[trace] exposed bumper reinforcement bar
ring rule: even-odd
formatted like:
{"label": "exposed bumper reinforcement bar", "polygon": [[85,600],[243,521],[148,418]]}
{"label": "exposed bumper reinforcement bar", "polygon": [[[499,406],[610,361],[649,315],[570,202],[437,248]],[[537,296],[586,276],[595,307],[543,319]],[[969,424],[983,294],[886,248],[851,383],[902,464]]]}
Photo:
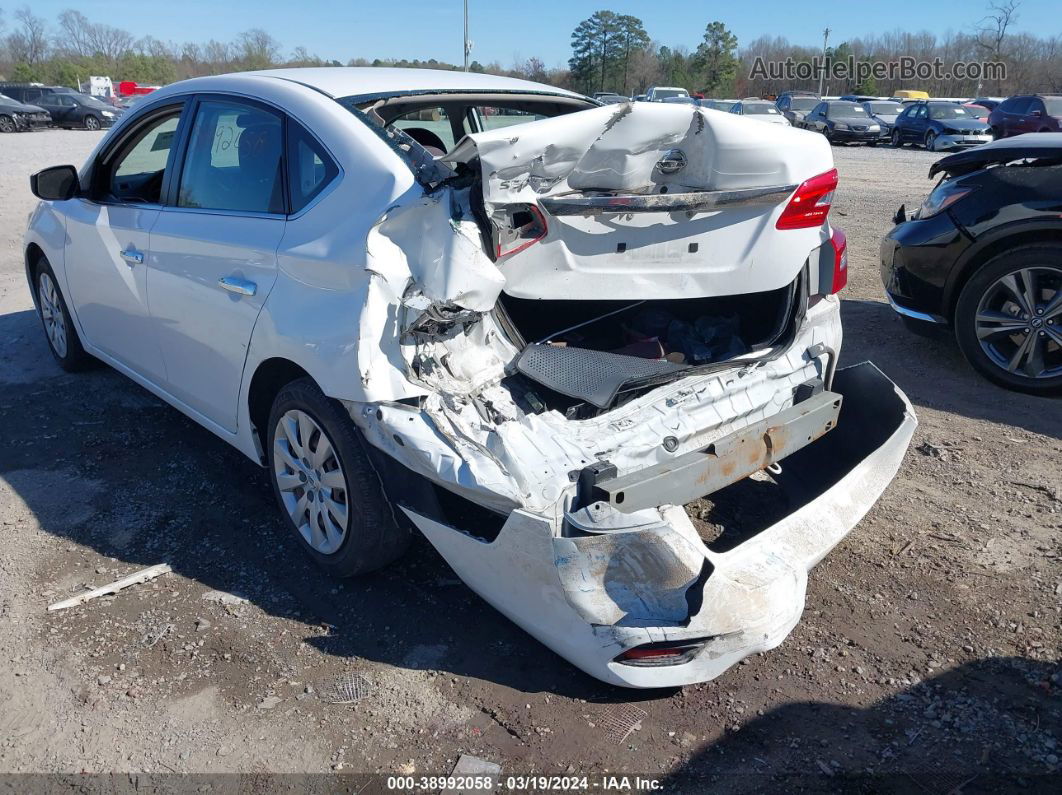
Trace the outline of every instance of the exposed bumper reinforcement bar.
{"label": "exposed bumper reinforcement bar", "polygon": [[827,391],[815,395],[771,417],[718,440],[707,447],[639,471],[597,481],[590,500],[607,502],[621,512],[630,513],[664,504],[683,505],[738,481],[799,450],[821,437],[836,426],[842,403],[841,394]]}

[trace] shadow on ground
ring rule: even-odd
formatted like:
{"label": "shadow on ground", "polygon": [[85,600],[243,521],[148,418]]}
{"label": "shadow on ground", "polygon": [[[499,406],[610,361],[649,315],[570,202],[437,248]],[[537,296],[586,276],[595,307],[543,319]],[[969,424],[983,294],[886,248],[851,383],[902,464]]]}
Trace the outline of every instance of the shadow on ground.
{"label": "shadow on ground", "polygon": [[1017,426],[1033,432],[1062,439],[1062,405],[1058,399],[1037,397],[1004,390],[985,380],[970,367],[962,356],[950,332],[945,330],[930,340],[909,332],[886,303],[860,300],[843,300],[842,305],[844,336],[841,366],[871,360],[904,391],[915,406],[961,415],[974,419]]}
{"label": "shadow on ground", "polygon": [[1062,676],[1058,667],[1018,657],[985,659],[965,664],[915,685],[865,709],[818,702],[790,703],[770,711],[706,747],[664,780],[663,792],[671,793],[745,793],[769,791],[901,793],[994,793],[1003,791],[1058,792],[1058,741],[1062,727]]}

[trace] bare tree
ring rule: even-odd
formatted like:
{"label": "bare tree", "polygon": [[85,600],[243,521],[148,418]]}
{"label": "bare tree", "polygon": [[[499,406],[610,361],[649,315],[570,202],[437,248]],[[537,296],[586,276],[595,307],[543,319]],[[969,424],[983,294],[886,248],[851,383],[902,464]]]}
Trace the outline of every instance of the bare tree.
{"label": "bare tree", "polygon": [[255,28],[244,32],[239,35],[236,45],[239,51],[238,57],[242,67],[246,69],[261,69],[271,66],[279,59],[280,45],[272,36],[262,29]]}
{"label": "bare tree", "polygon": [[10,56],[12,61],[25,63],[33,67],[45,60],[48,53],[48,44],[44,20],[34,15],[28,6],[22,6],[16,10],[14,17],[19,26],[15,31],[7,37],[7,44]]}
{"label": "bare tree", "polygon": [[[998,62],[1005,62],[1004,44],[1008,29],[1018,18],[1016,11],[1020,6],[1020,0],[1007,0],[1003,2],[992,2],[988,7],[989,13],[979,22],[975,41],[982,49],[990,53],[993,59]],[[997,93],[1002,93],[1002,79],[997,79],[996,84]]]}

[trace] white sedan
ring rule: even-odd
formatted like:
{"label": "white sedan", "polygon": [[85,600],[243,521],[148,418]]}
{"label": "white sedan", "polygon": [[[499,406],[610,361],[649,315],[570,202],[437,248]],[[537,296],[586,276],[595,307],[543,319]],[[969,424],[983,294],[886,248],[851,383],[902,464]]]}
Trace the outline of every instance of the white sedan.
{"label": "white sedan", "polygon": [[[347,577],[382,566],[401,555],[415,526],[468,584],[498,609],[576,665],[607,682],[636,687],[679,685],[713,678],[743,657],[779,644],[800,618],[809,569],[847,534],[892,479],[915,425],[907,400],[871,364],[836,370],[841,335],[837,295],[848,275],[844,236],[827,221],[836,180],[829,144],[820,137],[680,104],[628,103],[606,106],[548,85],[460,72],[334,68],[259,72],[188,80],[158,90],[128,111],[80,169],[61,165],[33,175],[32,188],[41,201],[31,217],[24,247],[27,275],[54,358],[69,371],[101,359],[236,447],[268,471],[283,519],[302,548],[330,574]],[[760,522],[731,523],[710,508],[748,476]]]}

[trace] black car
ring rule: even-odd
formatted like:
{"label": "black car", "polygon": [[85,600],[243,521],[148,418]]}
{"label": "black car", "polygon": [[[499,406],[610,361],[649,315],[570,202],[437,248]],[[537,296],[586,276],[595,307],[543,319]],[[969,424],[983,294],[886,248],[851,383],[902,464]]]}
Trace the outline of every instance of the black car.
{"label": "black car", "polygon": [[879,123],[872,119],[862,106],[853,102],[833,101],[824,101],[818,103],[805,117],[801,126],[807,129],[820,132],[833,144],[853,142],[858,143],[876,143],[880,135],[881,128]]}
{"label": "black car", "polygon": [[53,124],[62,127],[76,127],[92,130],[111,127],[121,113],[120,109],[114,107],[94,97],[77,92],[72,89],[60,86],[48,86],[37,84],[0,83],[0,92],[21,102],[38,105],[49,113]]}
{"label": "black car", "polygon": [[0,133],[6,133],[27,130],[40,127],[44,127],[51,123],[51,117],[43,108],[22,103],[1,93],[0,94]]}
{"label": "black car", "polygon": [[934,327],[951,327],[965,358],[985,377],[1007,388],[1043,395],[1062,395],[1062,133],[1035,133],[1009,138],[945,157],[932,166],[928,175],[945,175],[909,220],[902,206],[895,216],[896,225],[881,243],[881,273],[889,301],[911,329],[923,333]]}
{"label": "black car", "polygon": [[990,127],[961,105],[954,102],[944,101],[920,101],[907,105],[896,119],[892,129],[891,142],[894,147],[899,147],[907,143],[921,144],[928,150],[932,151],[982,145],[992,140]]}

